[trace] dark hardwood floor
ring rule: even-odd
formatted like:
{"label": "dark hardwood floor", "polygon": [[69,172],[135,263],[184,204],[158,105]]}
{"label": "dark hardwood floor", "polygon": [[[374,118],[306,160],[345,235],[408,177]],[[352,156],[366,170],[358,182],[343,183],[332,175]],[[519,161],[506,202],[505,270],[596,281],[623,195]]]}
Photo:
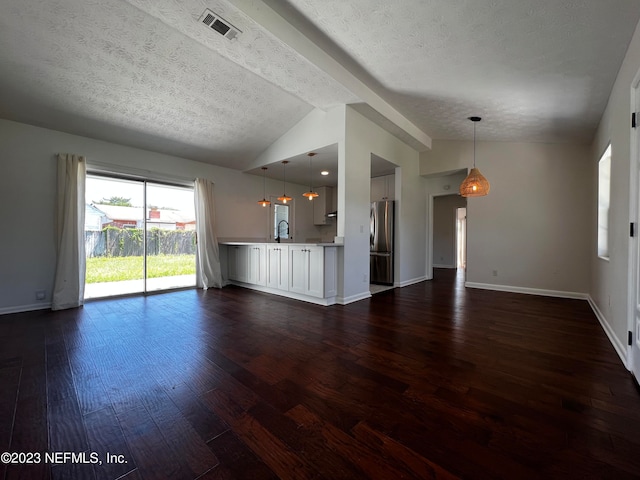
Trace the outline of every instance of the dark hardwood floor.
{"label": "dark hardwood floor", "polygon": [[[84,308],[60,312],[41,311],[0,317],[0,451],[40,453],[40,464],[0,464],[0,478],[146,479],[381,478],[505,478],[598,478],[619,479],[640,477],[640,395],[585,301],[466,289],[452,271],[437,270],[435,280],[385,292],[347,306],[323,307],[234,287],[203,292],[194,290],[88,303]],[[52,467],[44,452],[71,452],[77,455]],[[76,463],[83,451],[87,461],[98,460],[103,464]]]}

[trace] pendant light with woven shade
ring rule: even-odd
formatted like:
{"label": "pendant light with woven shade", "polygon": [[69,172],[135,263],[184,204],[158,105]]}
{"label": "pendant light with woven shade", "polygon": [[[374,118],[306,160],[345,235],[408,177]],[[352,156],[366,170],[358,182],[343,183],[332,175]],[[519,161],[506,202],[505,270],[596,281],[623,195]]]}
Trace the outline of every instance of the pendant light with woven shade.
{"label": "pendant light with woven shade", "polygon": [[473,122],[474,128],[473,153],[473,167],[466,178],[460,185],[460,189],[459,190],[462,197],[471,197],[484,196],[488,194],[490,190],[490,186],[489,182],[480,172],[476,167],[476,123],[481,121],[481,117],[469,117],[469,120]]}
{"label": "pendant light with woven shade", "polygon": [[283,160],[285,161],[282,161],[283,167],[283,195],[279,197],[278,198],[279,201],[286,204],[287,202],[292,200],[292,197],[287,196],[286,193],[286,166],[289,162],[287,160]]}
{"label": "pendant light with woven shade", "polygon": [[309,158],[310,181],[310,188],[308,192],[303,193],[303,196],[308,198],[308,200],[312,201],[312,200],[320,195],[317,192],[313,191],[312,182],[312,168],[311,161],[312,157],[316,155],[315,153],[311,152],[307,154]]}
{"label": "pendant light with woven shade", "polygon": [[263,199],[258,201],[258,202],[262,207],[266,207],[270,205],[270,201],[266,199],[266,173],[267,167],[260,167],[263,171]]}

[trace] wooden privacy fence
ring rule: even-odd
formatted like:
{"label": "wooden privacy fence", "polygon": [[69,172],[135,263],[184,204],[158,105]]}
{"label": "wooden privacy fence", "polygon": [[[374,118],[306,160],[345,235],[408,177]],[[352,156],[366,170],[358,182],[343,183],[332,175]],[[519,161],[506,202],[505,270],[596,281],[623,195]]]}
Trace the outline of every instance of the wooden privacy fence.
{"label": "wooden privacy fence", "polygon": [[[143,229],[133,228],[122,229],[115,227],[107,227],[100,231],[85,231],[85,245],[86,257],[115,257],[138,256],[144,255],[143,243],[144,235]],[[195,254],[195,232],[186,230],[168,230],[153,228],[147,231],[146,245],[147,249],[147,255],[168,255]]]}

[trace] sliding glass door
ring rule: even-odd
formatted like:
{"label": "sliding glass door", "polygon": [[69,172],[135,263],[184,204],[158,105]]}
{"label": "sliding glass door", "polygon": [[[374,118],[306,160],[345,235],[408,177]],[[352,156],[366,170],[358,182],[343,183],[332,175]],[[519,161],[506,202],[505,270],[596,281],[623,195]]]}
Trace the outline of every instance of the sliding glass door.
{"label": "sliding glass door", "polygon": [[85,298],[94,298],[195,286],[195,219],[193,188],[168,185],[159,183],[94,175],[88,175],[86,189],[85,226],[85,247],[87,259]]}
{"label": "sliding glass door", "polygon": [[151,291],[196,286],[195,245],[195,221],[194,190],[190,189],[147,182],[146,187],[147,208],[146,233],[146,290]]}

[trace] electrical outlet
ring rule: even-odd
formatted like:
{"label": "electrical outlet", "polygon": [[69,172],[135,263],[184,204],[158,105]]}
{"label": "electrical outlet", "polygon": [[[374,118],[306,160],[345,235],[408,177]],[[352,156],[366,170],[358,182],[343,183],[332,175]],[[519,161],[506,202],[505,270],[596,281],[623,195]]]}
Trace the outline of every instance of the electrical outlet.
{"label": "electrical outlet", "polygon": [[45,300],[46,296],[46,291],[44,290],[36,290],[35,293],[35,298],[40,301]]}
{"label": "electrical outlet", "polygon": [[367,281],[367,274],[363,274],[363,283],[366,283]]}
{"label": "electrical outlet", "polygon": [[498,276],[498,272],[497,270],[493,270],[492,274],[495,278],[496,277]]}

